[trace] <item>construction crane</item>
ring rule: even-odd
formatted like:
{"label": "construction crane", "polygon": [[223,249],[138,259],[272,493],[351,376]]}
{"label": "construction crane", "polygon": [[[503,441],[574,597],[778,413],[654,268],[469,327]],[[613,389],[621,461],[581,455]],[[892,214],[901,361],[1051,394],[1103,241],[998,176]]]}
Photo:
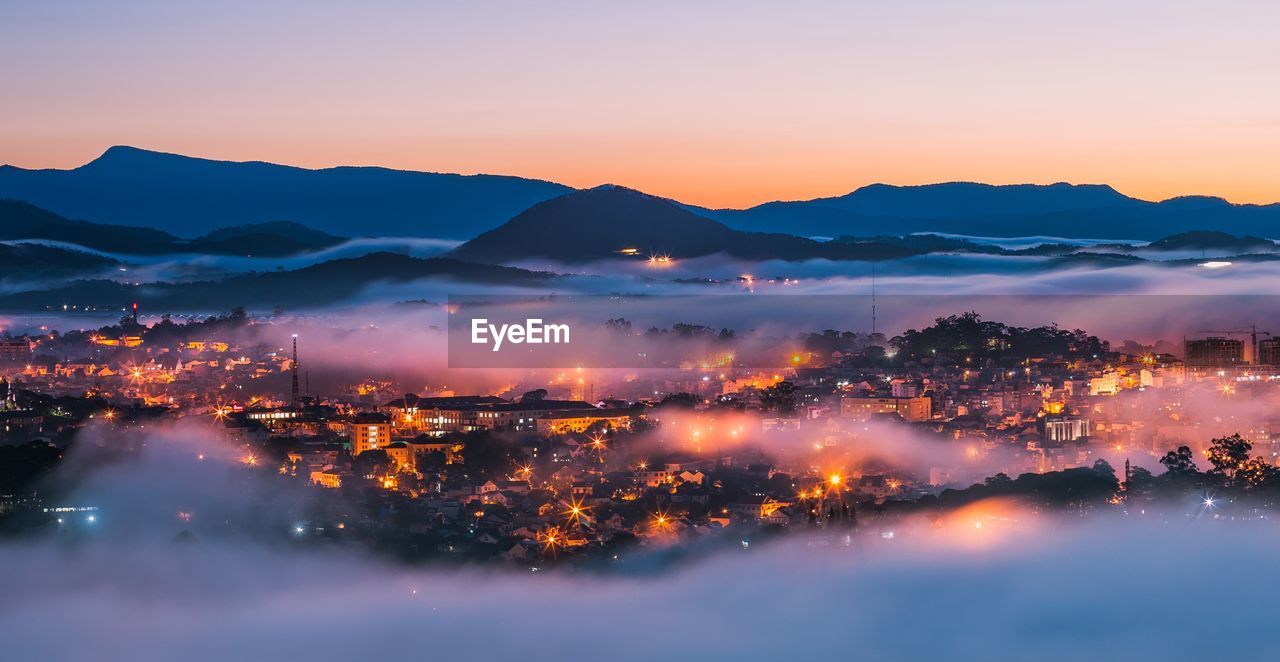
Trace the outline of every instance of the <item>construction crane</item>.
{"label": "construction crane", "polygon": [[1217,336],[1237,336],[1246,335],[1250,337],[1251,347],[1251,362],[1254,366],[1259,364],[1259,357],[1258,353],[1259,349],[1258,340],[1258,335],[1268,336],[1272,336],[1272,333],[1265,331],[1259,331],[1255,325],[1251,325],[1245,329],[1227,330],[1199,331],[1196,333]]}

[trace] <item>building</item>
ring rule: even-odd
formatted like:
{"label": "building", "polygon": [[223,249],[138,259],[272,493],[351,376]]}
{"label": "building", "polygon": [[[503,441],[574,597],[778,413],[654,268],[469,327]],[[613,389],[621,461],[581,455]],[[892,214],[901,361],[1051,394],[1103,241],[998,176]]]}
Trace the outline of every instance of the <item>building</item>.
{"label": "building", "polygon": [[37,434],[41,432],[43,427],[43,416],[34,410],[24,409],[0,411],[0,434],[7,435],[14,435]]}
{"label": "building", "polygon": [[1257,363],[1264,365],[1275,366],[1280,366],[1280,338],[1269,338],[1258,341],[1258,359]]}
{"label": "building", "polygon": [[416,471],[416,455],[412,445],[402,441],[397,441],[386,445],[383,447],[388,457],[395,466],[397,470],[404,471]]}
{"label": "building", "polygon": [[1076,416],[1058,415],[1051,415],[1043,418],[1041,422],[1043,435],[1046,440],[1057,442],[1069,442],[1088,437],[1090,433],[1090,424],[1088,419]]}
{"label": "building", "polygon": [[341,487],[341,475],[331,466],[323,469],[310,471],[310,479],[312,483],[327,488],[336,489]]}
{"label": "building", "polygon": [[391,414],[393,431],[396,435],[411,436],[421,433],[442,434],[449,432],[467,432],[475,429],[475,411],[481,407],[510,403],[507,399],[491,396],[420,397],[414,394],[406,395],[386,403],[383,407]]}
{"label": "building", "polygon": [[630,410],[618,410],[598,409],[593,411],[583,411],[575,410],[551,412],[537,418],[535,424],[537,431],[541,434],[583,433],[594,424],[602,423],[610,429],[625,428],[629,426],[631,418]]}
{"label": "building", "polygon": [[1116,395],[1120,390],[1120,383],[1119,374],[1115,371],[1107,371],[1103,375],[1090,379],[1089,386],[1089,392],[1091,396],[1108,395]]}
{"label": "building", "polygon": [[840,406],[840,416],[860,420],[867,420],[878,414],[895,414],[910,422],[926,421],[932,418],[932,400],[927,396],[909,397],[876,397],[848,396],[841,399]]}
{"label": "building", "polygon": [[0,361],[7,362],[26,362],[31,358],[33,350],[33,345],[27,338],[11,339],[0,339]]}
{"label": "building", "polygon": [[387,447],[391,442],[391,421],[388,415],[380,413],[360,413],[352,416],[347,422],[346,426],[351,446],[351,455],[357,456],[366,451],[381,449]]}
{"label": "building", "polygon": [[1203,368],[1227,368],[1244,364],[1244,344],[1241,340],[1219,337],[1207,337],[1202,339],[1189,339],[1184,341],[1185,353],[1185,362],[1188,367]]}
{"label": "building", "polygon": [[572,415],[576,417],[598,416],[604,414],[616,416],[616,412],[608,412],[584,401],[563,400],[548,400],[542,399],[485,406],[472,410],[475,415],[475,424],[478,429],[499,430],[532,431],[538,430],[538,420],[556,416]]}

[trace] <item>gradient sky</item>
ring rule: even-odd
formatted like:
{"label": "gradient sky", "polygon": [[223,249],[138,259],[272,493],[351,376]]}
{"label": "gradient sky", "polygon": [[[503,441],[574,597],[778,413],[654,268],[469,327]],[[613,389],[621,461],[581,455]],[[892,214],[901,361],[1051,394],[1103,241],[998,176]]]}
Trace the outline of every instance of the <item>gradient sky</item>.
{"label": "gradient sky", "polygon": [[841,194],[865,184],[949,181],[1110,183],[1125,193],[1154,200],[1186,193],[1219,194],[1239,203],[1280,201],[1279,5],[1273,2],[1022,1],[646,2],[140,2],[124,3],[0,0],[0,162],[30,167],[76,167],[114,143],[230,160],[266,160],[312,167],[364,163],[432,171],[515,174],[583,186],[614,182],[704,205],[727,206]]}

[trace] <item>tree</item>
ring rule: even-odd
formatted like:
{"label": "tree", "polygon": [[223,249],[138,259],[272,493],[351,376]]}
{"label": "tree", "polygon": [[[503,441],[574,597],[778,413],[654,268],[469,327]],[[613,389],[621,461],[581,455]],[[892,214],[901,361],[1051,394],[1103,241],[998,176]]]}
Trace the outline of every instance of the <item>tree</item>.
{"label": "tree", "polygon": [[1209,473],[1223,476],[1229,478],[1233,477],[1240,466],[1249,459],[1252,444],[1237,433],[1227,437],[1213,438],[1206,458],[1213,466]]}
{"label": "tree", "polygon": [[1194,461],[1194,455],[1188,446],[1181,446],[1174,451],[1169,451],[1164,457],[1159,460],[1160,464],[1164,466],[1168,475],[1175,476],[1187,476],[1197,474],[1198,470]]}
{"label": "tree", "polygon": [[1125,485],[1125,491],[1131,497],[1146,497],[1150,495],[1153,487],[1155,478],[1147,469],[1140,467],[1135,467],[1130,471],[1128,479]]}
{"label": "tree", "polygon": [[997,490],[1008,490],[1013,484],[1013,480],[1003,471],[985,479],[984,484],[988,487]]}
{"label": "tree", "polygon": [[514,443],[500,435],[485,431],[475,431],[467,434],[464,438],[462,454],[462,466],[468,474],[496,480],[500,479],[518,465],[523,463],[523,456],[517,457],[517,449]]}
{"label": "tree", "polygon": [[799,395],[797,387],[791,382],[785,380],[766,388],[761,398],[765,409],[776,412],[780,415],[788,416],[794,413],[799,403]]}
{"label": "tree", "polygon": [[353,472],[358,476],[381,475],[387,475],[393,472],[394,464],[383,449],[374,449],[363,452],[354,459],[353,466]]}
{"label": "tree", "polygon": [[1280,470],[1263,458],[1255,457],[1244,461],[1238,465],[1235,471],[1235,479],[1247,487],[1252,488],[1275,486],[1280,483]]}
{"label": "tree", "polygon": [[526,392],[520,397],[520,402],[524,403],[533,402],[540,402],[546,399],[548,392],[546,389],[537,389]]}
{"label": "tree", "polygon": [[679,392],[666,395],[656,406],[660,408],[671,408],[692,410],[701,402],[700,398],[693,394],[686,392]]}

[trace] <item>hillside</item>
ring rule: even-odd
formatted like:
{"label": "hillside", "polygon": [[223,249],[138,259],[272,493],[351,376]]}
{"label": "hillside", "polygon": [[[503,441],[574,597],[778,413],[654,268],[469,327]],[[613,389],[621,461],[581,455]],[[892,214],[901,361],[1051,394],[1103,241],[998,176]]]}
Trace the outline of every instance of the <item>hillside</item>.
{"label": "hillside", "polygon": [[53,246],[28,243],[0,243],[0,281],[11,282],[21,282],[54,278],[80,277],[97,274],[123,266],[120,262],[100,255]]}
{"label": "hillside", "polygon": [[622,187],[604,186],[567,195],[535,205],[500,227],[468,241],[451,254],[460,259],[497,263],[532,258],[543,258],[566,263],[582,263],[607,259],[626,259],[621,251],[631,249],[640,257],[657,255],[685,258],[721,253],[750,260],[861,259],[887,259],[906,256],[911,252],[890,245],[866,244],[849,246],[826,244],[795,236],[737,231],[723,224],[690,212],[674,202]]}
{"label": "hillside", "polygon": [[129,255],[152,255],[185,253],[219,255],[240,255],[251,253],[262,256],[285,256],[314,251],[342,243],[345,239],[292,223],[281,222],[246,225],[222,229],[194,239],[181,239],[163,231],[133,226],[103,224],[69,219],[22,201],[0,199],[0,240],[38,240],[62,242],[101,252]]}
{"label": "hillside", "polygon": [[320,307],[348,301],[371,286],[412,282],[424,279],[449,282],[530,287],[552,283],[556,275],[491,265],[473,264],[445,258],[418,258],[394,253],[373,253],[361,257],[333,260],[290,271],[256,272],[237,275],[218,280],[177,283],[149,283],[138,286],[107,280],[81,280],[56,288],[28,291],[0,296],[0,310],[24,311],[61,310],[64,305],[117,310],[136,300],[147,310],[158,311],[220,310],[242,305],[253,308],[288,307]]}

